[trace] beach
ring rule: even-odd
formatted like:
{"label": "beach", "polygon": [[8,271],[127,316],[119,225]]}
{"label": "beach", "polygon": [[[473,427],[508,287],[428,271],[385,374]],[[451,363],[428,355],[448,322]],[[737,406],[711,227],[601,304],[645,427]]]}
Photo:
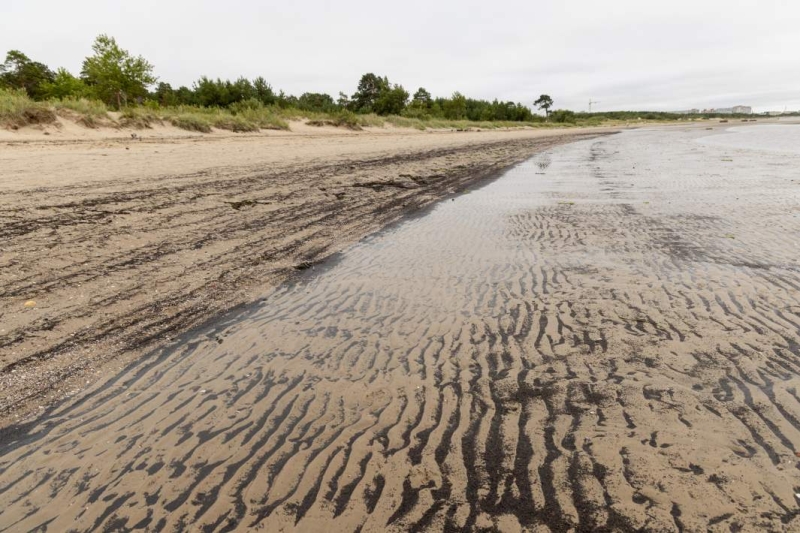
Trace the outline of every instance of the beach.
{"label": "beach", "polygon": [[[10,391],[36,391],[35,386],[12,377],[20,372],[48,376],[71,369],[58,362],[87,360],[105,370],[60,402],[44,403],[38,417],[21,418],[0,432],[0,506],[9,528],[202,530],[329,531],[796,531],[800,434],[800,265],[796,237],[800,232],[800,152],[769,139],[797,135],[797,126],[753,126],[710,131],[699,127],[646,128],[620,132],[567,132],[560,136],[442,133],[442,146],[389,157],[371,152],[293,171],[218,172],[116,183],[65,186],[41,200],[33,187],[15,201],[40,201],[28,225],[69,208],[97,220],[59,218],[58,228],[40,224],[16,245],[25,250],[44,248],[38,239],[55,234],[68,249],[90,241],[96,261],[65,264],[57,246],[26,275],[53,282],[70,306],[46,295],[18,314],[55,310],[87,327],[73,331],[84,352],[48,351],[66,330],[53,327],[49,338],[32,318],[18,329],[38,333],[14,346],[52,355],[25,358],[3,374]],[[127,304],[110,285],[135,301],[126,314],[113,311]],[[157,332],[144,358],[136,350]],[[248,302],[226,312],[218,302]],[[25,287],[21,260],[14,286]],[[15,305],[35,296],[18,289]],[[85,308],[107,304],[105,315]],[[103,249],[104,238],[121,244]]]}
{"label": "beach", "polygon": [[484,132],[420,132],[400,129],[359,132],[294,125],[294,134],[234,135],[187,135],[172,127],[134,134],[71,127],[6,135],[0,145],[0,263],[0,390],[0,416],[8,422],[81,390],[174,337],[230,309],[254,301],[282,281],[390,223],[464,189],[551,146],[609,130],[531,130]]}

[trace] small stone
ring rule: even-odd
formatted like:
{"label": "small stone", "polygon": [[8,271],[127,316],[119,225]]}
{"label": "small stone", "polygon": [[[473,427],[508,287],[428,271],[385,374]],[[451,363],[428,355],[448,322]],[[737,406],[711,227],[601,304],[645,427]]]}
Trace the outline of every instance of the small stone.
{"label": "small stone", "polygon": [[32,300],[28,300],[30,301],[26,301],[24,304],[25,307],[31,308],[36,306],[36,302]]}

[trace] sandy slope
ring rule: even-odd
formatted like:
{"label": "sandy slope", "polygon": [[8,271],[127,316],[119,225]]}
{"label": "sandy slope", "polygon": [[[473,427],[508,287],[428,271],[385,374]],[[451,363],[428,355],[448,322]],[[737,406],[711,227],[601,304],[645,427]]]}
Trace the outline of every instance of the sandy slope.
{"label": "sandy slope", "polygon": [[129,359],[224,310],[257,297],[291,273],[338,250],[401,216],[553,145],[569,141],[584,133],[577,131],[422,132],[399,130],[353,133],[295,126],[293,133],[172,137],[169,130],[153,130],[136,141],[123,131],[111,138],[62,129],[58,140],[39,132],[6,139],[0,146],[0,383],[2,416],[54,400],[120,368],[105,363]]}

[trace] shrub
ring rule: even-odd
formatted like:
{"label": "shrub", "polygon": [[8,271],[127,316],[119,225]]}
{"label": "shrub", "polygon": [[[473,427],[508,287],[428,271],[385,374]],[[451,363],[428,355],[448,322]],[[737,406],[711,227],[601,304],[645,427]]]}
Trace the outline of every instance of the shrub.
{"label": "shrub", "polygon": [[362,129],[361,124],[360,117],[350,111],[342,111],[340,112],[331,114],[331,120],[333,126],[342,127],[357,131]]}
{"label": "shrub", "polygon": [[560,109],[550,113],[550,118],[553,122],[558,123],[576,123],[576,117],[574,111]]}

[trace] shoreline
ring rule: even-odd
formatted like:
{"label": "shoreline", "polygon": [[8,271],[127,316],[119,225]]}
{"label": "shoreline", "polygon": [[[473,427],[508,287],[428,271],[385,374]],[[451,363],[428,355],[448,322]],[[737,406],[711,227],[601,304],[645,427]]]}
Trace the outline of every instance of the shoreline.
{"label": "shoreline", "polygon": [[399,133],[278,137],[233,137],[214,142],[161,141],[113,143],[107,140],[97,146],[47,145],[43,147],[16,147],[0,152],[6,171],[0,174],[3,255],[0,300],[2,314],[0,388],[4,391],[0,427],[9,426],[116,373],[128,363],[168,344],[173,338],[239,306],[250,303],[294,274],[348,247],[360,239],[553,146],[614,131],[614,129],[442,133]]}

